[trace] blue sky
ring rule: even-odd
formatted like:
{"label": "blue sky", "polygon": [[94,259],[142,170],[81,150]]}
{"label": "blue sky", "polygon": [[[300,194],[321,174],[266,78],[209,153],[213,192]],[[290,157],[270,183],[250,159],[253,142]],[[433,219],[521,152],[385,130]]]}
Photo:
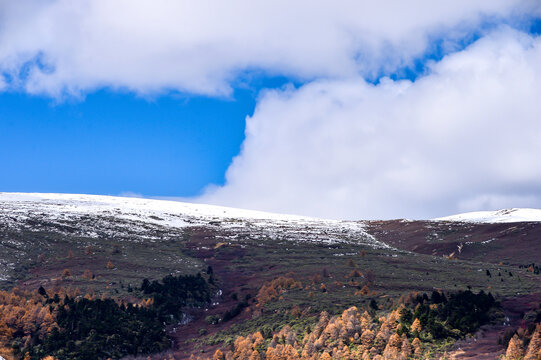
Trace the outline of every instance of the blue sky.
{"label": "blue sky", "polygon": [[238,155],[244,138],[245,118],[252,115],[259,92],[263,89],[281,88],[285,86],[299,86],[298,82],[291,79],[247,73],[240,77],[233,92],[227,96],[201,96],[172,92],[158,95],[140,96],[131,92],[102,89],[78,97],[59,100],[17,91],[0,93],[0,142],[2,146],[0,158],[5,176],[0,177],[0,190],[8,192],[53,192],[188,198],[198,195],[210,184],[224,185],[226,171],[234,156]]}
{"label": "blue sky", "polygon": [[49,98],[18,93],[5,93],[0,96],[0,140],[2,147],[0,158],[5,176],[0,179],[0,188],[4,191],[90,193],[95,194],[120,194],[126,192],[156,196],[177,196],[186,197],[198,195],[208,183],[223,184],[225,172],[233,156],[238,155],[244,135],[245,117],[253,112],[256,94],[250,89],[236,90],[231,98],[192,97],[177,95],[164,95],[149,99],[130,94],[101,90],[79,99],[57,103]]}
{"label": "blue sky", "polygon": [[[377,5],[339,1],[334,4],[307,1],[254,3],[242,0],[208,6],[183,2],[130,2],[84,1],[74,6],[67,0],[0,3],[0,158],[1,164],[0,191],[81,193],[175,198],[247,208],[339,218],[437,217],[456,212],[511,207],[541,207],[541,169],[537,163],[540,110],[534,95],[540,80],[541,4],[531,0],[460,2],[452,5],[422,0],[412,7],[402,7],[401,1],[387,0]],[[510,146],[495,146],[499,141]]]}

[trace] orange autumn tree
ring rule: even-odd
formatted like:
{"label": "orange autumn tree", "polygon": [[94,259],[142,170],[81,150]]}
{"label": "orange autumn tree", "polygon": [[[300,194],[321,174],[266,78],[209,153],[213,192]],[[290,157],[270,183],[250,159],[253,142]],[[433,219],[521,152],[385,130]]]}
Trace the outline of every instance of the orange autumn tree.
{"label": "orange autumn tree", "polygon": [[411,344],[406,334],[399,335],[399,321],[400,308],[376,320],[366,311],[362,313],[355,307],[351,307],[338,316],[331,316],[325,312],[321,313],[318,323],[311,329],[295,332],[291,327],[286,325],[278,332],[273,335],[271,340],[266,342],[259,332],[244,337],[239,336],[229,350],[217,352],[213,355],[213,360],[234,360],[238,359],[269,360],[290,360],[294,359],[305,360],[336,359],[410,359],[413,355],[417,358],[422,358],[423,352],[419,339],[415,338]]}
{"label": "orange autumn tree", "polygon": [[523,347],[522,340],[519,339],[518,335],[515,334],[511,339],[508,346],[506,353],[504,357],[505,360],[521,360],[524,352]]}
{"label": "orange autumn tree", "polygon": [[[503,360],[514,360],[518,359],[523,360],[537,360],[541,359],[541,324],[539,322],[530,335],[525,329],[519,329],[515,335],[510,340]],[[524,344],[528,344],[525,348]]]}
{"label": "orange autumn tree", "polygon": [[219,349],[217,349],[212,358],[212,360],[225,360],[225,356],[221,350]]}
{"label": "orange autumn tree", "polygon": [[23,334],[23,342],[29,342],[32,335],[42,339],[57,326],[49,307],[45,303],[44,298],[36,292],[25,291],[15,287],[12,291],[0,291],[0,349],[3,354],[11,354],[11,350],[9,345],[13,340],[14,334]]}
{"label": "orange autumn tree", "polygon": [[412,324],[411,329],[412,332],[415,333],[420,333],[422,329],[421,323],[420,323],[419,319],[416,318]]}
{"label": "orange autumn tree", "polygon": [[91,280],[93,277],[93,273],[88,269],[86,269],[83,274],[82,276],[84,279]]}
{"label": "orange autumn tree", "polygon": [[417,336],[412,342],[412,346],[414,350],[414,355],[418,357],[421,356],[422,352],[422,344],[419,338]]}
{"label": "orange autumn tree", "polygon": [[289,290],[298,288],[302,288],[302,284],[292,278],[282,277],[282,276],[264,284],[260,289],[256,297],[259,306],[263,305],[279,298],[281,294]]}
{"label": "orange autumn tree", "polygon": [[529,344],[524,360],[536,360],[541,359],[541,323],[537,324],[537,325],[531,338]]}
{"label": "orange autumn tree", "polygon": [[63,277],[61,278],[65,278],[73,276],[72,275],[70,270],[68,269],[64,269],[61,276]]}

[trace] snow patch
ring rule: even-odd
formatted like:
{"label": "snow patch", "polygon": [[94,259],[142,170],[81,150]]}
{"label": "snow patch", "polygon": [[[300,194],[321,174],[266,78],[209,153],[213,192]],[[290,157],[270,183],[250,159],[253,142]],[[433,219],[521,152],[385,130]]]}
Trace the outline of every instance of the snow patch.
{"label": "snow patch", "polygon": [[377,240],[365,231],[361,222],[320,219],[300,216],[279,214],[209,205],[150,199],[93,195],[41,193],[0,193],[0,223],[15,228],[19,228],[32,220],[33,227],[39,227],[40,222],[46,224],[57,224],[59,231],[64,231],[68,234],[92,237],[98,237],[100,233],[131,233],[141,239],[153,240],[156,229],[180,229],[197,226],[216,227],[223,230],[222,235],[227,235],[228,240],[234,240],[240,235],[247,235],[253,238],[294,241],[313,241],[326,243],[347,242],[356,242],[379,248],[389,248],[389,246]]}
{"label": "snow patch", "polygon": [[541,209],[519,208],[513,208],[511,209],[504,209],[496,211],[485,211],[471,212],[433,219],[435,221],[471,222],[472,223],[502,223],[525,222],[541,222]]}

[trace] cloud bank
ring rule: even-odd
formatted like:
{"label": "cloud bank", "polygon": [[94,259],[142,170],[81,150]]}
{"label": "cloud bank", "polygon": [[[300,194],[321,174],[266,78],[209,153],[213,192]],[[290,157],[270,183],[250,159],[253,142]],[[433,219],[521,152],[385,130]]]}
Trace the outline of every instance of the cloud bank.
{"label": "cloud bank", "polygon": [[[0,91],[21,91],[53,97],[80,96],[104,87],[144,94],[176,92],[227,97],[243,73],[252,71],[298,79],[306,84],[301,87],[262,92],[253,116],[247,119],[246,137],[241,154],[230,165],[225,186],[209,188],[198,201],[249,208],[339,218],[435,217],[463,211],[519,206],[541,207],[541,140],[541,38],[514,29],[541,14],[541,3],[537,0],[377,1],[251,1],[245,0],[192,2],[157,0],[151,2],[130,0],[40,0],[0,1]],[[369,81],[413,64],[433,52],[447,54],[441,61],[428,63],[428,72],[413,82],[382,79],[376,86]],[[464,50],[462,44],[476,37],[480,38]]]}
{"label": "cloud bank", "polygon": [[412,82],[383,79],[379,85],[371,85],[361,78],[313,82],[300,88],[268,92],[262,97],[253,116],[247,119],[246,138],[243,149],[227,172],[227,182],[224,187],[209,189],[201,200],[219,204],[336,218],[390,218],[397,217],[429,218],[454,212],[514,206],[541,206],[541,39],[505,27],[481,39],[463,51],[448,56],[430,67],[431,74]]}
{"label": "cloud bank", "polygon": [[9,86],[33,93],[59,97],[66,95],[78,95],[104,87],[118,88],[143,94],[168,91],[175,91],[218,96],[228,95],[238,74],[247,71],[258,71],[310,80],[321,78],[349,78],[353,76],[371,76],[409,64],[416,57],[430,49],[433,39],[445,39],[442,44],[446,51],[452,50],[458,41],[484,23],[521,19],[541,12],[538,0],[459,0],[451,2],[424,0],[411,1],[387,0],[377,2],[340,0],[336,1],[261,1],[239,0],[224,1],[112,0],[21,0],[0,2],[0,70]]}

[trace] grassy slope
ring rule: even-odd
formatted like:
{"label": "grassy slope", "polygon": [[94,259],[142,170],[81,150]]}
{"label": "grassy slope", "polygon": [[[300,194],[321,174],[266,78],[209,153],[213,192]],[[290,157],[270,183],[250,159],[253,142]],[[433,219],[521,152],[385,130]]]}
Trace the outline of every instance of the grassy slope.
{"label": "grassy slope", "polygon": [[[16,230],[0,226],[0,258],[13,265],[9,270],[10,280],[1,282],[2,288],[8,288],[16,284],[31,289],[36,288],[42,285],[47,288],[57,285],[78,287],[84,290],[92,289],[98,293],[127,294],[128,285],[139,286],[143,278],[160,279],[166,274],[193,273],[201,270],[204,265],[200,260],[189,257],[183,253],[184,235],[183,231],[173,232],[169,230],[162,240],[151,240],[120,232],[118,236],[94,237],[85,237],[71,234],[69,227],[59,228],[57,224],[35,231],[26,229]],[[90,280],[81,277],[88,268],[96,278]],[[61,276],[64,269],[69,269],[73,276],[62,279]],[[111,260],[115,269],[107,269],[107,264]],[[88,247],[91,253],[85,252]],[[160,233],[154,234],[159,237]]]}
{"label": "grassy slope", "polygon": [[[499,265],[481,262],[479,255],[471,260],[449,260],[443,257],[388,249],[375,249],[360,242],[329,243],[308,241],[298,242],[286,241],[287,233],[280,233],[271,239],[257,232],[234,237],[229,230],[215,226],[204,226],[181,230],[152,228],[152,239],[119,232],[117,237],[109,233],[96,237],[83,237],[71,235],[77,224],[66,223],[59,228],[58,224],[41,224],[40,231],[14,230],[6,227],[0,228],[0,258],[14,265],[10,273],[18,279],[18,285],[32,289],[42,285],[52,287],[58,284],[103,292],[128,298],[138,293],[127,293],[127,285],[137,286],[143,278],[158,279],[169,273],[192,273],[206,269],[209,264],[213,267],[223,294],[216,306],[200,313],[195,312],[195,321],[189,327],[180,327],[174,331],[179,354],[201,349],[210,351],[217,342],[230,340],[236,335],[255,331],[270,323],[274,329],[290,321],[304,327],[322,310],[337,313],[352,305],[366,307],[373,298],[383,308],[408,291],[430,292],[435,288],[446,290],[465,289],[468,285],[474,290],[488,290],[500,298],[522,293],[539,292],[539,284],[536,278],[513,265]],[[222,314],[236,305],[233,294],[242,299],[248,294],[254,297],[263,283],[287,274],[313,289],[298,289],[284,293],[281,300],[267,304],[260,317],[245,313],[226,323],[211,326],[204,321],[205,316]],[[350,286],[336,286],[334,281],[347,282],[345,278],[354,268],[349,260],[353,261],[355,268],[364,274],[369,269],[374,275],[374,283],[370,288],[377,293],[367,296],[353,295],[359,288]],[[284,313],[297,304],[308,315],[300,320]],[[80,277],[85,269],[92,271],[97,279],[89,280]],[[313,277],[322,274],[325,267],[330,276],[314,284]],[[69,268],[73,276],[64,280],[60,276],[64,268]],[[207,336],[194,343],[202,327],[208,332]],[[105,268],[109,260],[116,266],[113,270]],[[324,293],[318,290],[323,282],[328,291]],[[87,246],[92,248],[92,255],[84,254]],[[13,286],[14,282],[4,282],[3,287]],[[120,220],[117,226],[131,225]],[[37,261],[40,254],[44,254],[44,261]],[[492,277],[486,276],[486,269],[492,273]],[[71,250],[73,257],[67,258]]]}

